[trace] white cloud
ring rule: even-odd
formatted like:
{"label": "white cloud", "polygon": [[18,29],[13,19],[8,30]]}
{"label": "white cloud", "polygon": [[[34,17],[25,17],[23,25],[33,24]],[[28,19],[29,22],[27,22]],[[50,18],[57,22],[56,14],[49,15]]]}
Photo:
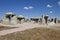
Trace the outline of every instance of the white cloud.
{"label": "white cloud", "polygon": [[32,6],[26,7],[28,6],[24,7],[24,9],[29,10],[29,9],[33,9],[33,7]]}
{"label": "white cloud", "polygon": [[50,8],[53,6],[49,4],[48,3],[47,7]]}
{"label": "white cloud", "polygon": [[59,0],[58,5],[60,5],[60,1]]}
{"label": "white cloud", "polygon": [[53,13],[51,10],[50,13]]}
{"label": "white cloud", "polygon": [[29,5],[29,9],[32,9],[34,7],[30,6]]}
{"label": "white cloud", "polygon": [[24,7],[24,9],[28,10],[29,8],[28,7]]}

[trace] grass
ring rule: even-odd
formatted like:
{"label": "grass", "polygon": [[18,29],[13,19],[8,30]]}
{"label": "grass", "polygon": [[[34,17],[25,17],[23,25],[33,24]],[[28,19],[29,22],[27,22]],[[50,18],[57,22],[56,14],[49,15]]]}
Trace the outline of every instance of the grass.
{"label": "grass", "polygon": [[60,40],[60,30],[56,30],[49,28],[33,28],[35,29],[24,30],[26,31],[17,32],[10,34],[2,36],[0,36],[0,40]]}

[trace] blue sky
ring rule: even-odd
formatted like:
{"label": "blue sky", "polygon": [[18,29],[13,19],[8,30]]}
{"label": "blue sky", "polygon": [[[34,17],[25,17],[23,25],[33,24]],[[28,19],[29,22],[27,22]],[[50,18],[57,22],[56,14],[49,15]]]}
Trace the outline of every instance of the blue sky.
{"label": "blue sky", "polygon": [[2,18],[4,14],[8,12],[12,12],[18,15],[22,15],[26,17],[30,17],[28,18],[33,17],[41,17],[43,15],[49,15],[49,17],[56,17],[60,19],[60,0],[0,0],[0,18]]}

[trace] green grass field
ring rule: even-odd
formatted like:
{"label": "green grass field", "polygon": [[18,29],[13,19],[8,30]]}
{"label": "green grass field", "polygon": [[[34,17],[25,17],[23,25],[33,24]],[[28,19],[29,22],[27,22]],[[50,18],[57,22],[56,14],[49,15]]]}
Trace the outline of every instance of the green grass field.
{"label": "green grass field", "polygon": [[23,31],[10,34],[2,36],[0,36],[0,40],[60,40],[60,30],[58,30],[47,28],[33,28],[35,29],[31,29]]}

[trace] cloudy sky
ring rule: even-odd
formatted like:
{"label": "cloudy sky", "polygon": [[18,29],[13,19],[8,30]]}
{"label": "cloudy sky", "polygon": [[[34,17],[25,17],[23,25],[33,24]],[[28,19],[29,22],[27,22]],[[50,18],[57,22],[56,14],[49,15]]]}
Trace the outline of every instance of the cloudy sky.
{"label": "cloudy sky", "polygon": [[8,12],[12,12],[18,15],[22,15],[26,17],[30,17],[28,18],[33,17],[41,17],[41,15],[49,15],[49,17],[55,17],[60,18],[60,0],[0,0],[0,17],[1,19],[3,15]]}

